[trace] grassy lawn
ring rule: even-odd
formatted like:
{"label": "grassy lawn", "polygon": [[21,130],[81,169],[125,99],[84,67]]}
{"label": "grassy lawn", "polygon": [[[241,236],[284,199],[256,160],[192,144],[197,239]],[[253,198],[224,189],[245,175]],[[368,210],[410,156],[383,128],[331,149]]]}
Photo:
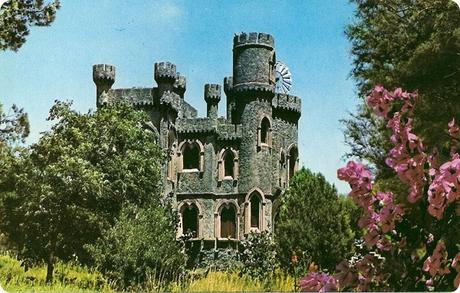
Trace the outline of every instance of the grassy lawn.
{"label": "grassy lawn", "polygon": [[[114,288],[102,274],[93,270],[73,264],[59,263],[56,264],[54,277],[52,284],[46,284],[45,280],[46,276],[46,265],[31,267],[26,272],[17,259],[7,255],[0,255],[0,283],[4,290],[11,292],[115,292]],[[290,276],[277,271],[269,280],[262,281],[253,279],[247,276],[241,276],[236,272],[229,273],[225,272],[213,271],[207,273],[194,271],[190,275],[188,279],[177,282],[166,288],[160,285],[155,280],[149,281],[141,291],[168,291],[179,292],[184,291],[195,292],[250,291],[254,292],[261,291],[293,291],[294,287],[294,279]]]}

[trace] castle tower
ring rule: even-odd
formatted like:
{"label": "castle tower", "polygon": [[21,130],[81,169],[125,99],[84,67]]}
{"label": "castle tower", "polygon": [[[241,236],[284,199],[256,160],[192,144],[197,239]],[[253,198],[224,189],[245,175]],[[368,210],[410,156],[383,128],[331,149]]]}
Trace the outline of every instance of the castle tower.
{"label": "castle tower", "polygon": [[240,174],[239,191],[245,193],[257,188],[262,191],[261,201],[265,203],[264,196],[272,194],[272,162],[271,158],[272,142],[272,100],[274,96],[274,69],[275,61],[274,41],[272,36],[264,33],[243,33],[234,37],[233,44],[233,72],[232,85],[229,78],[225,80],[229,83],[225,85],[230,97],[230,102],[235,104],[232,114],[232,122],[242,124],[242,136],[240,148]]}
{"label": "castle tower", "polygon": [[274,40],[271,35],[262,33],[244,33],[235,36],[233,42],[233,88],[237,91],[244,91],[252,89],[254,90],[261,91],[273,92],[275,80],[274,73],[275,65],[276,61],[274,47]]}
{"label": "castle tower", "polygon": [[204,88],[204,98],[207,104],[207,117],[210,118],[214,119],[218,117],[218,104],[221,98],[221,86],[217,84],[206,84]]}
{"label": "castle tower", "polygon": [[154,78],[158,85],[158,93],[160,97],[166,91],[174,92],[174,83],[175,85],[177,75],[176,70],[176,65],[170,62],[160,62],[154,64]]}
{"label": "castle tower", "polygon": [[97,90],[96,94],[96,98],[97,108],[109,102],[102,97],[103,92],[108,92],[111,88],[115,81],[115,66],[106,64],[97,64],[93,66],[93,80],[96,85]]}

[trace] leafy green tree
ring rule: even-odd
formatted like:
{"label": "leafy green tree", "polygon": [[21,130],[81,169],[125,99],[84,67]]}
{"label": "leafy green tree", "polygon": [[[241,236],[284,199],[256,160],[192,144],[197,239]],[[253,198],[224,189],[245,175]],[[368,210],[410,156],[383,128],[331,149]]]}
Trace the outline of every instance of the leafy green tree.
{"label": "leafy green tree", "polygon": [[[391,0],[385,1],[363,0],[350,0],[356,6],[354,22],[346,28],[346,33],[352,45],[353,67],[351,74],[356,82],[359,98],[363,99],[375,85],[381,85],[388,89],[401,87],[409,91],[417,90],[419,94],[414,121],[415,131],[419,133],[428,148],[436,146],[441,149],[448,140],[445,130],[449,121],[454,117],[460,120],[460,66],[460,9],[452,0]],[[391,146],[388,139],[390,134],[382,121],[371,115],[363,100],[356,113],[344,121],[346,142],[351,148],[350,156],[364,159],[376,166],[378,178],[393,177],[391,170],[384,162],[384,158]]]}
{"label": "leafy green tree", "polygon": [[291,180],[289,190],[284,194],[275,231],[275,240],[277,244],[277,252],[281,265],[286,268],[292,268],[291,256],[296,255],[299,267],[305,270],[313,261],[323,269],[333,271],[339,260],[350,255],[353,249],[354,232],[352,228],[350,206],[339,199],[335,187],[328,183],[321,174],[314,174],[310,170],[303,168]]}
{"label": "leafy green tree", "polygon": [[94,113],[81,114],[71,109],[69,103],[57,102],[50,110],[49,120],[58,120],[50,132],[44,134],[37,143],[30,147],[30,152],[22,155],[15,163],[14,193],[7,194],[2,200],[0,215],[0,230],[4,231],[18,250],[20,257],[34,261],[45,261],[48,267],[47,280],[52,281],[53,270],[56,259],[67,260],[76,257],[85,264],[90,258],[83,245],[96,241],[103,231],[111,227],[119,216],[122,206],[129,203],[140,208],[153,202],[152,198],[160,196],[161,192],[159,165],[162,157],[152,132],[142,127],[149,117],[124,104],[100,109]]}
{"label": "leafy green tree", "polygon": [[239,256],[242,264],[241,273],[249,275],[252,278],[266,281],[270,279],[270,275],[273,274],[278,265],[276,254],[276,247],[270,233],[264,232],[258,233],[250,233],[247,238],[241,241]]}
{"label": "leafy green tree", "polygon": [[[13,167],[17,158],[17,154],[23,150],[17,143],[23,142],[29,133],[29,124],[27,114],[21,109],[14,105],[12,107],[8,112],[4,112],[2,105],[0,102],[0,206],[3,197],[12,192],[14,192],[14,176]],[[0,229],[0,249],[6,249],[8,244],[7,239]]]}
{"label": "leafy green tree", "polygon": [[60,1],[56,0],[50,3],[45,4],[43,0],[7,0],[0,8],[0,50],[11,50],[16,51],[26,42],[26,37],[29,33],[29,26],[48,26],[55,20],[56,10],[60,8]]}
{"label": "leafy green tree", "polygon": [[[110,279],[116,283],[121,290],[129,290],[144,291],[147,286],[151,289],[153,283],[157,290],[166,290],[171,281],[176,281],[185,273],[186,255],[182,245],[175,239],[175,219],[173,214],[166,211],[173,211],[169,206],[151,202],[151,206],[147,208],[138,208],[132,205],[126,205],[123,209],[120,217],[113,227],[103,233],[103,237],[99,239],[97,243],[89,247],[98,268],[104,272]],[[152,283],[149,287],[148,282]]]}

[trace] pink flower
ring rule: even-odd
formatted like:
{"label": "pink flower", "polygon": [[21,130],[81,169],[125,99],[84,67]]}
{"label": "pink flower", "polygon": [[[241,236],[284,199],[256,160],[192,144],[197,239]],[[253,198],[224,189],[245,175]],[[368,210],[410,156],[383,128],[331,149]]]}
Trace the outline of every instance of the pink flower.
{"label": "pink flower", "polygon": [[344,260],[344,261],[340,262],[336,267],[336,271],[338,271],[338,273],[334,276],[336,277],[341,288],[345,288],[350,286],[357,280],[356,275],[352,271],[350,267],[348,262]]}
{"label": "pink flower", "polygon": [[460,285],[460,251],[459,254],[458,252],[452,262],[451,267],[456,270],[457,274],[454,280],[454,288],[458,288]]}
{"label": "pink flower", "polygon": [[351,196],[355,202],[362,207],[369,205],[372,201],[372,197],[368,196],[372,188],[372,178],[371,174],[362,164],[349,161],[345,167],[338,169],[337,174],[338,178],[348,182],[352,190],[349,194],[350,198]]}
{"label": "pink flower", "polygon": [[304,278],[300,279],[299,283],[301,291],[312,292],[326,292],[337,291],[338,287],[337,288],[338,280],[333,276],[328,275],[324,273],[319,273],[313,272],[308,274]]}
{"label": "pink flower", "polygon": [[448,131],[451,136],[455,138],[459,138],[460,136],[460,128],[455,123],[455,118],[453,119],[448,124]]}
{"label": "pink flower", "polygon": [[438,242],[436,247],[433,252],[433,255],[429,256],[428,256],[423,265],[423,269],[425,272],[429,272],[432,278],[433,277],[437,275],[443,275],[449,273],[450,271],[447,267],[446,262],[447,264],[447,254],[445,245],[443,241],[442,240]]}
{"label": "pink flower", "polygon": [[371,247],[377,244],[381,237],[379,233],[377,225],[373,224],[372,224],[368,226],[368,229],[366,234],[365,234],[363,238],[365,242],[368,247]]}
{"label": "pink flower", "polygon": [[378,86],[373,89],[373,90],[370,95],[366,98],[366,102],[368,106],[372,109],[375,114],[382,117],[386,117],[391,107],[391,103],[394,99],[383,87],[379,86]]}

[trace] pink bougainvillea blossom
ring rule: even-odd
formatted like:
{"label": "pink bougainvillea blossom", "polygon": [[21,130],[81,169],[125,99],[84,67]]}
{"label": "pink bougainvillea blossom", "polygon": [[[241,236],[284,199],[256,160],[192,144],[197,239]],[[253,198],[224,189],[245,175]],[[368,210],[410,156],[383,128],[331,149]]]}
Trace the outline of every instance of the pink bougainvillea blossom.
{"label": "pink bougainvillea blossom", "polygon": [[451,119],[453,120],[448,123],[448,131],[451,136],[458,139],[459,137],[460,139],[460,129],[457,124],[456,126],[455,119]]}
{"label": "pink bougainvillea blossom", "polygon": [[447,266],[447,254],[445,245],[442,240],[437,243],[436,247],[433,252],[433,254],[426,259],[423,265],[423,270],[428,273],[433,277],[437,275],[443,275],[449,273],[450,271]]}
{"label": "pink bougainvillea blossom", "polygon": [[311,272],[306,276],[299,281],[299,285],[302,291],[311,292],[330,292],[338,290],[338,280],[333,276],[323,273]]}
{"label": "pink bougainvillea blossom", "polygon": [[451,266],[457,273],[457,274],[454,280],[454,287],[457,288],[460,286],[460,252],[458,253],[457,253],[452,262]]}

